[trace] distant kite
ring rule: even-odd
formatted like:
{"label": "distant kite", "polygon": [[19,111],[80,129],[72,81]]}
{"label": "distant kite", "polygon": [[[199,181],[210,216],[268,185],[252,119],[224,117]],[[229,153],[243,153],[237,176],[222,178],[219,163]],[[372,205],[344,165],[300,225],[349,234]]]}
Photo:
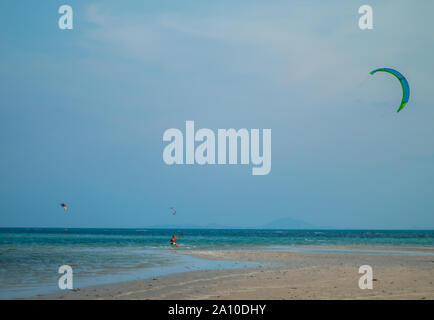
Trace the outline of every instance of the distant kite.
{"label": "distant kite", "polygon": [[377,72],[387,72],[393,75],[399,80],[402,87],[403,95],[401,103],[397,111],[398,112],[402,110],[406,105],[409,100],[410,94],[410,88],[408,82],[404,76],[399,72],[393,69],[387,68],[380,68],[374,70],[370,72],[371,76]]}
{"label": "distant kite", "polygon": [[176,208],[172,207],[169,209],[172,209],[172,214],[175,215],[176,215]]}
{"label": "distant kite", "polygon": [[63,203],[61,203],[61,207],[66,211],[67,210],[67,206]]}

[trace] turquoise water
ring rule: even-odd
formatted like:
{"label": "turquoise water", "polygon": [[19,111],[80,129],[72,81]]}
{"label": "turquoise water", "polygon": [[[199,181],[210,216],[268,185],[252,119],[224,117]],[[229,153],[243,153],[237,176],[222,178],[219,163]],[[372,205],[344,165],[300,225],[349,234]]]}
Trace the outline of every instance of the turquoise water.
{"label": "turquoise water", "polygon": [[[74,273],[74,287],[81,287],[90,285],[138,279],[184,271],[248,266],[248,263],[213,261],[192,258],[187,256],[172,254],[173,250],[220,249],[250,249],[259,248],[263,249],[301,251],[320,250],[299,247],[305,245],[320,246],[340,245],[353,246],[399,246],[399,250],[383,253],[394,254],[432,254],[412,251],[406,251],[406,247],[423,247],[434,248],[434,231],[412,231],[344,230],[253,230],[179,229],[67,229],[0,228],[0,298],[22,297],[50,292],[58,291],[57,282],[60,275],[56,272],[61,265],[71,265]],[[176,248],[169,246],[169,240],[173,233],[183,238],[178,241],[180,246]],[[347,253],[348,250],[332,249],[337,253]]]}

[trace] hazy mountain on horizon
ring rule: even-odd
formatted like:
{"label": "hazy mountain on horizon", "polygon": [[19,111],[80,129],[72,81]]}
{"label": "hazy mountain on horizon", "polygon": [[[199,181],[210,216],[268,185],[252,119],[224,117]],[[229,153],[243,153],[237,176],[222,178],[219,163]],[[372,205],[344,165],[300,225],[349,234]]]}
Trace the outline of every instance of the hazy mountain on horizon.
{"label": "hazy mountain on horizon", "polygon": [[261,226],[261,228],[268,229],[313,229],[318,228],[318,227],[301,220],[293,219],[294,218],[284,217],[286,218],[282,218],[274,220],[268,223]]}
{"label": "hazy mountain on horizon", "polygon": [[229,226],[221,225],[212,223],[212,224],[205,225],[181,224],[177,225],[173,224],[167,224],[153,225],[148,228],[172,228],[201,229],[201,228],[208,229],[314,229],[318,227],[303,221],[286,217],[284,218],[277,219],[263,225],[251,227]]}

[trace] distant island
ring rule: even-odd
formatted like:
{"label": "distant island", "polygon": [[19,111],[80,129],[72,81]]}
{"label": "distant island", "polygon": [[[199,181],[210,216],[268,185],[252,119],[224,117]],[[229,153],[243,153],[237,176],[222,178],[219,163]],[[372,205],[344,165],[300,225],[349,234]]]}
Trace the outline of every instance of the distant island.
{"label": "distant island", "polygon": [[287,217],[283,218],[277,219],[263,225],[261,225],[250,227],[231,226],[215,224],[202,225],[184,224],[164,224],[148,226],[145,228],[168,229],[178,228],[183,229],[316,229],[320,227],[308,223],[301,220],[294,219]]}

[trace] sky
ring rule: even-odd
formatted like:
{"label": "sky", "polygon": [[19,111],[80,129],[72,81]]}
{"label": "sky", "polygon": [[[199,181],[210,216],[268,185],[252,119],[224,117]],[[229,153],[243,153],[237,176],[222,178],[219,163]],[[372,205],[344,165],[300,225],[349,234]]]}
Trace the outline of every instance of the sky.
{"label": "sky", "polygon": [[[433,1],[373,1],[374,29],[359,30],[359,1],[192,1],[113,1],[24,1],[2,0],[0,8],[0,227],[96,227],[133,228],[164,224],[181,225],[191,224],[254,227],[285,217],[304,221],[320,228],[434,229],[434,112],[433,103],[434,41]],[[253,176],[249,165],[166,165],[163,161],[163,134],[166,129],[177,128],[184,132],[186,120],[194,120],[197,128],[272,129],[272,166],[269,175]],[[368,74],[378,67],[396,68],[408,78],[411,89],[410,103],[399,113],[395,112],[401,100],[401,87],[396,79],[386,73]],[[60,30],[58,7],[70,3],[74,13],[73,30]],[[66,214],[60,206],[63,201],[69,206]],[[177,207],[177,215],[173,216],[169,207]]]}

